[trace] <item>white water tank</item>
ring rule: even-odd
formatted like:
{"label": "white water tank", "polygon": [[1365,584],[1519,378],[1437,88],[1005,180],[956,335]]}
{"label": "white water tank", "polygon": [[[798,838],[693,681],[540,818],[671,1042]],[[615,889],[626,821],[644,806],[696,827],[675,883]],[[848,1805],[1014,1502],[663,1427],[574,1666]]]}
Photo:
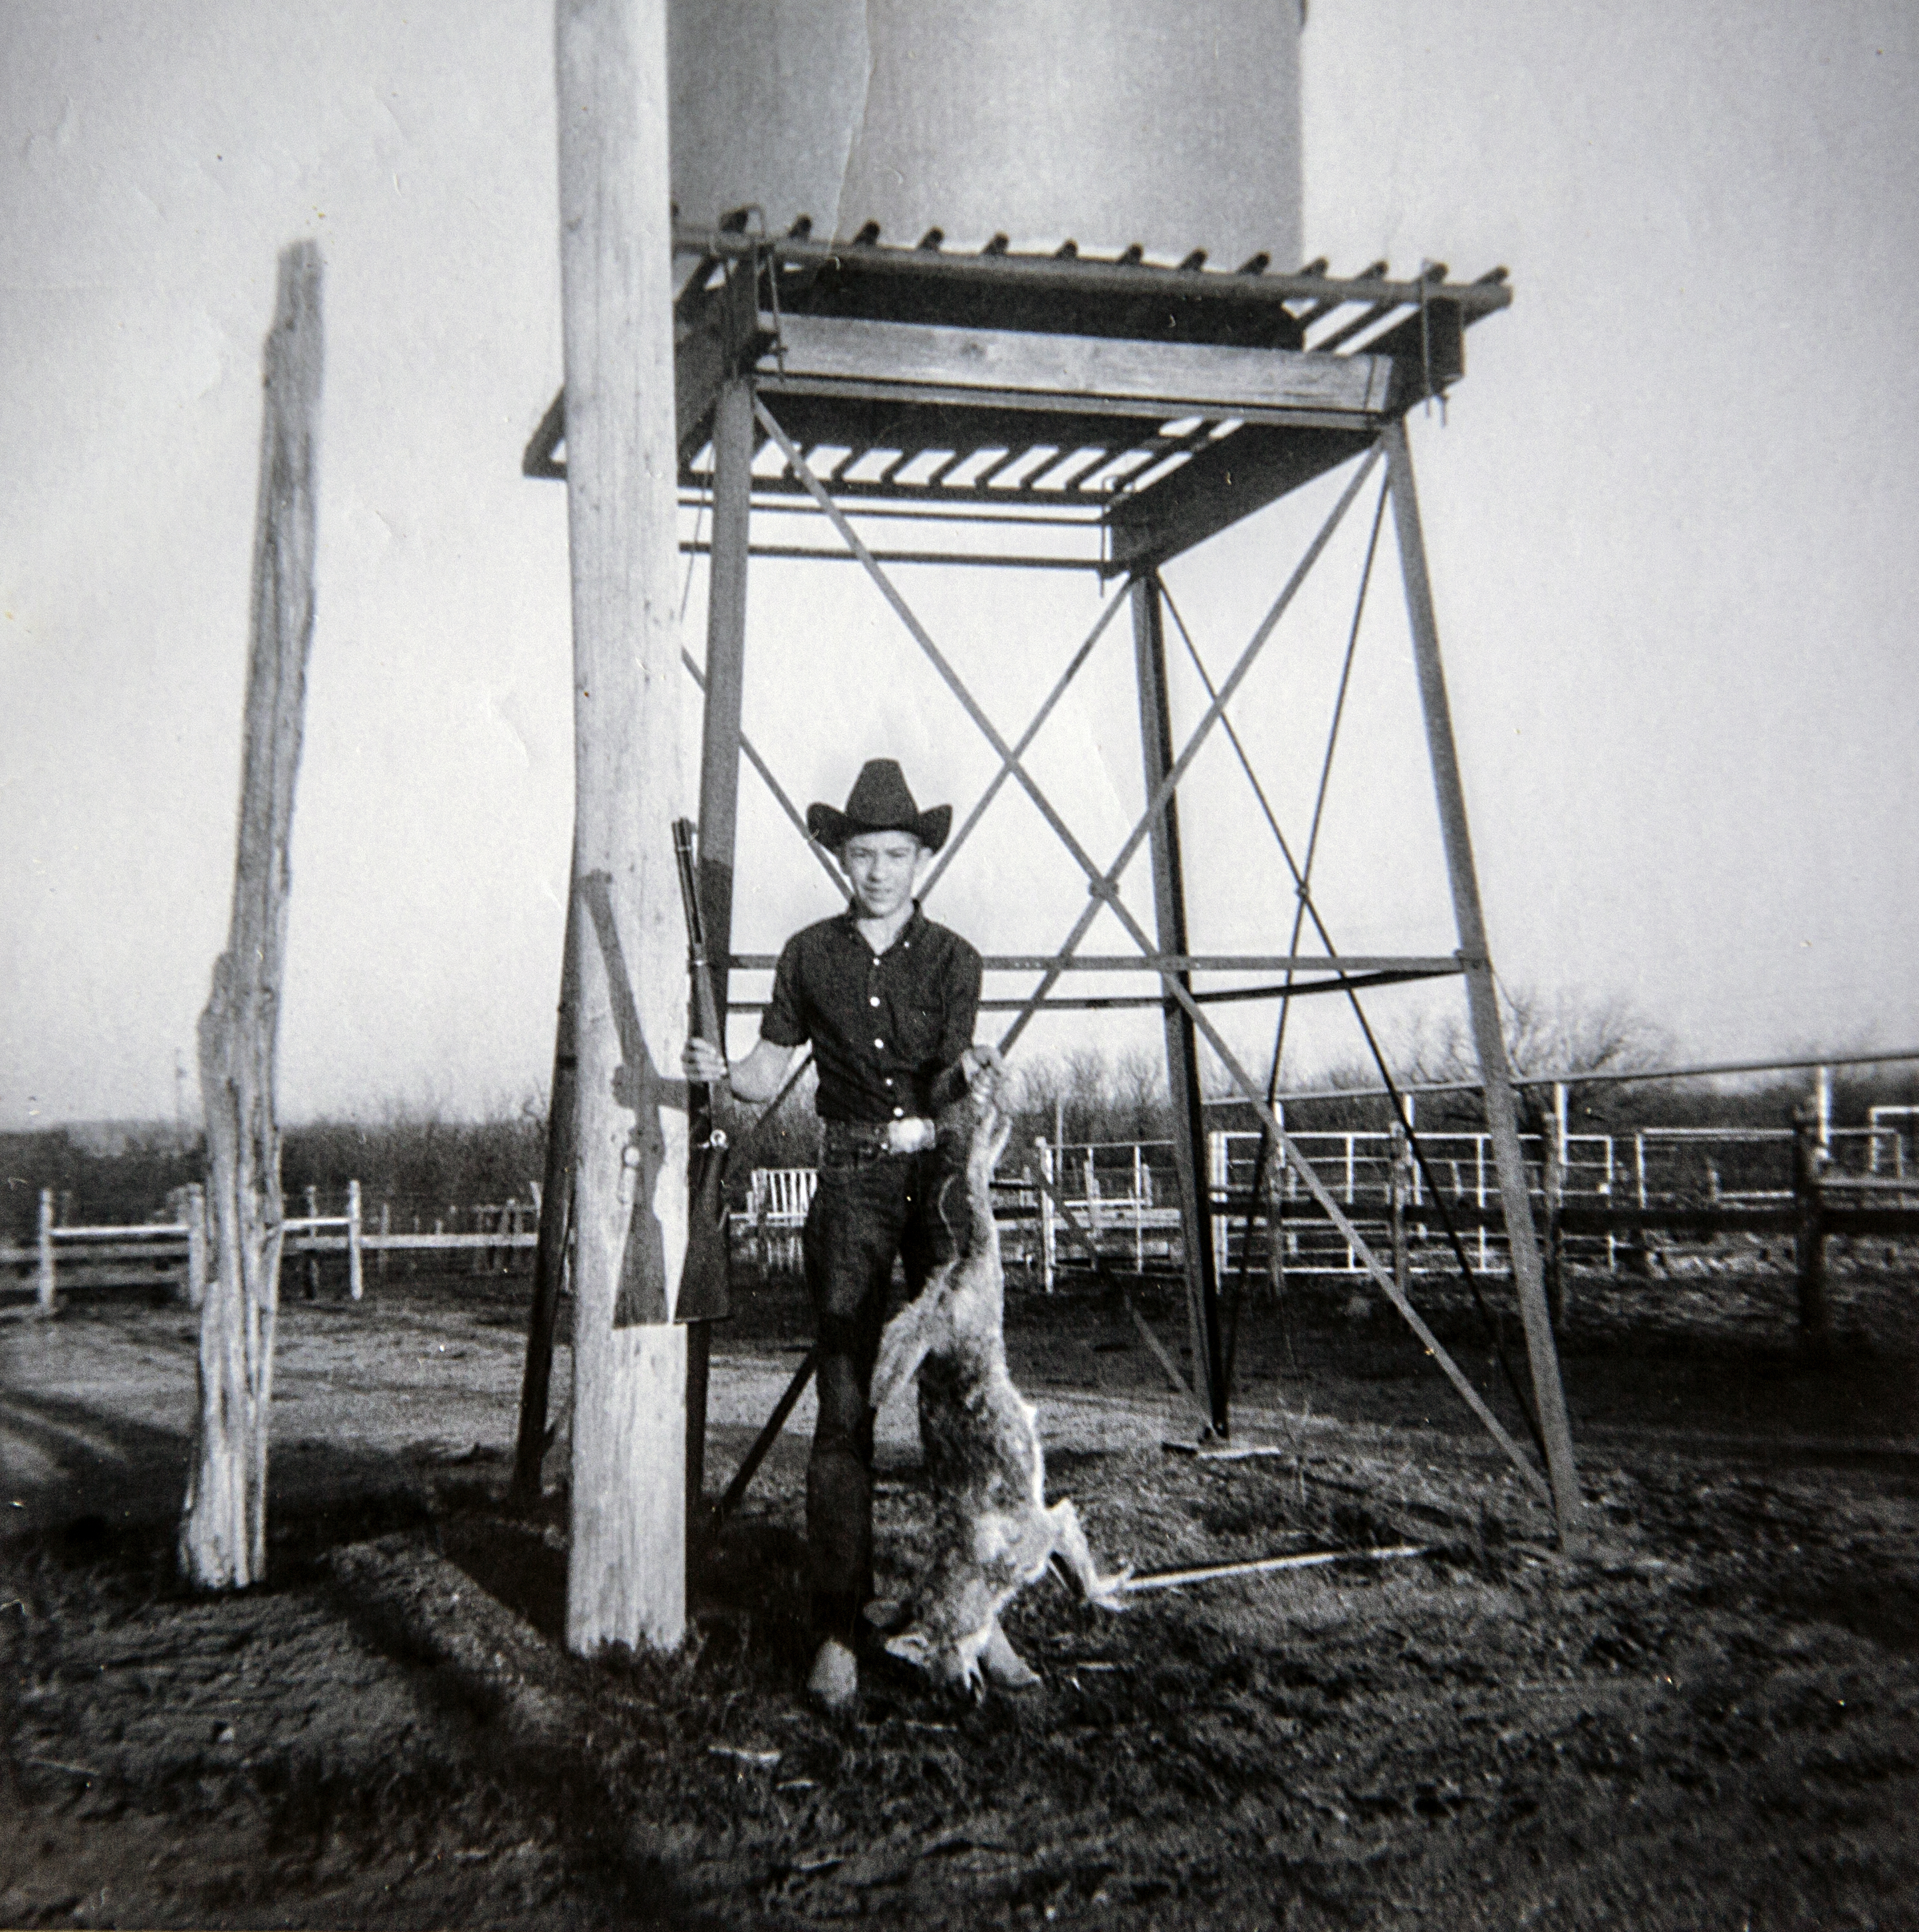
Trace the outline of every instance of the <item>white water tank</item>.
{"label": "white water tank", "polygon": [[1053,249],[1071,239],[1085,254],[1112,256],[1135,244],[1161,262],[1204,248],[1213,267],[1233,268],[1256,253],[1290,270],[1302,261],[1299,0],[673,0],[670,14],[674,192],[682,221],[707,225],[731,208],[757,203],[774,234],[809,215],[815,235],[848,240],[873,221],[886,242],[911,244],[936,226],[950,249],[975,250],[1002,232],[1016,250]]}

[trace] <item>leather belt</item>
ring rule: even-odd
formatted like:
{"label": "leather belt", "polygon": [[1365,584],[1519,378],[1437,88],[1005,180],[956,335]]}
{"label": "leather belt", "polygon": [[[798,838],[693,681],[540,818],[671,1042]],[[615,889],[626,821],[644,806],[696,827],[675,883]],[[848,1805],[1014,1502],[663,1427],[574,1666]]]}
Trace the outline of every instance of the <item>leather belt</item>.
{"label": "leather belt", "polygon": [[825,1146],[829,1153],[842,1154],[889,1154],[887,1124],[827,1120],[824,1123]]}

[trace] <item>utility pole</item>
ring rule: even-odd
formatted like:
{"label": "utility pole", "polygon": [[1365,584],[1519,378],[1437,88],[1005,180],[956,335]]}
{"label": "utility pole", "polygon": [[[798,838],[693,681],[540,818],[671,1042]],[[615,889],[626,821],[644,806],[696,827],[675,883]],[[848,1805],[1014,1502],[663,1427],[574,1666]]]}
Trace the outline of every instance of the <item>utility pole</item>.
{"label": "utility pole", "polygon": [[613,1643],[671,1650],[682,1641],[685,1624],[686,1336],[672,1321],[688,1234],[686,1102],[676,1064],[685,1022],[685,942],[671,824],[685,812],[680,744],[675,416],[665,0],[557,0],[556,32],[569,524],[574,641],[576,818],[573,892],[578,956],[574,1386],[567,1643],[584,1655]]}

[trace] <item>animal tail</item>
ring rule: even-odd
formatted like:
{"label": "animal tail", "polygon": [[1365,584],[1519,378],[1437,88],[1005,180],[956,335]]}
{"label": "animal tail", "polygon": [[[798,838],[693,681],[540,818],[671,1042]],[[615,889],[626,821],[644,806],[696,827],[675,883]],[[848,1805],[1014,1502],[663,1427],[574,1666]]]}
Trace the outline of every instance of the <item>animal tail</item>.
{"label": "animal tail", "polygon": [[993,1204],[992,1186],[994,1169],[1012,1130],[1011,1117],[1001,1113],[996,1099],[989,1098],[984,1105],[969,1150],[967,1175],[971,1242],[969,1252],[983,1252],[992,1250],[998,1238]]}
{"label": "animal tail", "polygon": [[881,1337],[868,1399],[875,1411],[882,1408],[894,1391],[914,1376],[923,1360],[939,1341],[947,1312],[945,1290],[950,1269],[938,1273],[918,1298],[903,1308],[888,1322]]}

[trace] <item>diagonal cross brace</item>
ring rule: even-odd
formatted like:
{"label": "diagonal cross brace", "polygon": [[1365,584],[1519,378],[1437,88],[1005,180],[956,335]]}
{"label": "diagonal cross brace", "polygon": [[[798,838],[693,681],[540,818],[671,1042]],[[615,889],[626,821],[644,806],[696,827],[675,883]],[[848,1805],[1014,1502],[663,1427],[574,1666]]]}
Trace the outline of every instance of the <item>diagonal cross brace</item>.
{"label": "diagonal cross brace", "polygon": [[[1470,1408],[1507,1455],[1530,1488],[1543,1498],[1551,1500],[1547,1485],[1461,1370],[1401,1291],[1390,1270],[1383,1267],[1336,1198],[1260,1095],[1250,1075],[1181,980],[1176,970],[1157,966],[1166,992],[1185,1008],[1270,1132],[1299,1170],[1309,1190]],[[1110,895],[1113,912],[1150,961],[1157,949],[1116,892]]]}
{"label": "diagonal cross brace", "polygon": [[[844,880],[811,836],[800,814],[749,739],[742,731],[739,746],[806,845],[844,898],[849,896]],[[707,686],[705,675],[689,653],[682,648],[681,662],[702,694]]]}
{"label": "diagonal cross brace", "polygon": [[1498,1421],[1475,1388],[1402,1293],[1390,1270],[1384,1267],[1259,1092],[1248,1072],[1175,974],[1161,973],[1167,991],[1184,1006],[1266,1127],[1299,1170],[1307,1186],[1417,1338],[1422,1342],[1476,1416],[1503,1450],[1529,1488],[1543,1500],[1551,1501],[1548,1486],[1514,1439]]}
{"label": "diagonal cross brace", "polygon": [[[1203,1434],[1211,1429],[1211,1417],[1179,1370],[1170,1353],[1150,1327],[1124,1286],[1116,1282],[1125,1310],[1151,1352],[1154,1354],[1176,1392],[1192,1404],[1199,1412]],[[1068,1198],[1043,1172],[1029,1170],[1035,1184],[1053,1202],[1058,1212],[1085,1238],[1090,1264],[1096,1276],[1101,1274],[1102,1256],[1095,1224],[1083,1222]]]}
{"label": "diagonal cross brace", "polygon": [[[1332,511],[1154,795],[1110,872],[1102,873],[981,708],[762,399],[755,398],[755,416],[779,447],[795,477],[818,505],[963,706],[1088,877],[1093,902],[1081,915],[1062,952],[1001,1044],[1010,1045],[1061,972],[1104,901],[1150,961],[1157,950],[1121,899],[1116,881],[1156,819],[1382,455],[1378,444],[1369,449]],[[1158,968],[1167,992],[1182,1004],[1298,1169],[1311,1192],[1404,1319],[1532,1490],[1545,1497],[1546,1485],[1453,1359],[1410,1305],[1299,1148],[1261,1099],[1250,1076],[1174,971]]]}
{"label": "diagonal cross brace", "polygon": [[[1299,1170],[1305,1184],[1402,1317],[1480,1421],[1500,1445],[1527,1484],[1542,1498],[1551,1500],[1547,1485],[1464,1372],[1401,1291],[1391,1271],[1383,1266],[1336,1198],[1263,1098],[1249,1074],[1174,969],[1158,967],[1165,990],[1184,1007],[1264,1124]],[[1115,914],[1149,960],[1156,948],[1116,894],[1110,900]]]}
{"label": "diagonal cross brace", "polygon": [[781,449],[794,475],[818,505],[975,723],[1013,772],[1049,824],[1090,877],[1098,877],[1098,868],[1065,822],[1027,772],[861,538],[836,501],[761,398],[755,398],[755,415]]}
{"label": "diagonal cross brace", "polygon": [[1095,917],[1101,902],[1110,901],[1124,922],[1131,925],[1117,894],[1117,880],[1145,838],[1212,727],[1224,717],[1226,705],[1279,622],[1362,487],[1379,454],[1376,448],[1360,466],[1225,682],[1213,694],[1209,708],[1152,797],[1111,866],[1104,874],[1095,874],[1088,865],[1092,902],[1082,914],[1060,950],[1058,962],[1044,975],[1000,1043],[1003,1051],[1012,1044],[1059,976]]}
{"label": "diagonal cross brace", "polygon": [[[1110,900],[1122,913],[1116,884],[1275,630],[1380,457],[1377,446],[1368,451],[1334,508],[1152,798],[1110,868],[1103,873],[1021,763],[1020,755],[1038,725],[1031,727],[1018,750],[1008,745],[798,449],[761,398],[755,398],[755,415],[781,449],[794,475],[826,515],[1002,761],[1002,774],[1014,776],[1089,880],[1093,898],[1061,950],[1060,963],[1050,968],[1001,1042],[1002,1050],[1016,1040],[1092,923],[1101,900]],[[1099,634],[1098,626],[1071,669],[1074,670]]]}
{"label": "diagonal cross brace", "polygon": [[1114,616],[1124,607],[1125,599],[1116,597],[1110,600],[1023,734],[939,858],[921,888],[921,898],[926,897],[968,838],[1008,777],[1013,775],[1020,760],[1085,663]]}

